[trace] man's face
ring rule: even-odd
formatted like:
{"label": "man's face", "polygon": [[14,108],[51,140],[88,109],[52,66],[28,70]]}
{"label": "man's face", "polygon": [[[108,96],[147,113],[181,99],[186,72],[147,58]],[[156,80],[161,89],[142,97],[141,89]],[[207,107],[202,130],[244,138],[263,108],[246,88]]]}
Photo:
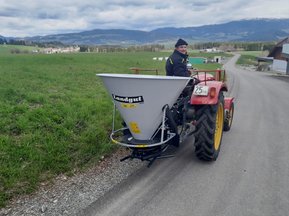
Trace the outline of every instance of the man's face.
{"label": "man's face", "polygon": [[186,54],[187,52],[187,46],[186,45],[182,45],[180,46],[179,46],[175,49],[178,51],[183,54]]}

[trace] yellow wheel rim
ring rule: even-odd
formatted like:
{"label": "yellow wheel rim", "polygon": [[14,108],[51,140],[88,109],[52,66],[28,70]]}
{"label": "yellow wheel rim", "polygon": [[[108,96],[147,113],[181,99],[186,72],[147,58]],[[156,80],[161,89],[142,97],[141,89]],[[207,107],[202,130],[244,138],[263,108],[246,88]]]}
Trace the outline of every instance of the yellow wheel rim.
{"label": "yellow wheel rim", "polygon": [[214,146],[215,150],[218,150],[220,146],[221,142],[222,135],[223,131],[224,117],[223,103],[219,103],[216,118],[216,124],[214,138]]}

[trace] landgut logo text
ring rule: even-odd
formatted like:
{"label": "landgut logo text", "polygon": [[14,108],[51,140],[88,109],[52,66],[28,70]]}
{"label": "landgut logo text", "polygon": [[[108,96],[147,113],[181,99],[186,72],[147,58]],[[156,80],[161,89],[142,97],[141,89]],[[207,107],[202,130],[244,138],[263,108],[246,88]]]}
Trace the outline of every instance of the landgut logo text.
{"label": "landgut logo text", "polygon": [[116,101],[124,103],[143,103],[144,101],[143,96],[135,96],[131,97],[125,96],[120,96],[112,94],[113,99]]}

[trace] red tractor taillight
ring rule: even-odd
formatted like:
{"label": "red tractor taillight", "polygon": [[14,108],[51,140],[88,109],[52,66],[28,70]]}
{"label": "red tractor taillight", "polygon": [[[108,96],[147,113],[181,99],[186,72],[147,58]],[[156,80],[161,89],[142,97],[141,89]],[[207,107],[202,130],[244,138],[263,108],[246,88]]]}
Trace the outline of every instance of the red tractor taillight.
{"label": "red tractor taillight", "polygon": [[211,98],[214,98],[216,95],[216,88],[215,87],[211,87],[210,89],[210,93],[209,94]]}

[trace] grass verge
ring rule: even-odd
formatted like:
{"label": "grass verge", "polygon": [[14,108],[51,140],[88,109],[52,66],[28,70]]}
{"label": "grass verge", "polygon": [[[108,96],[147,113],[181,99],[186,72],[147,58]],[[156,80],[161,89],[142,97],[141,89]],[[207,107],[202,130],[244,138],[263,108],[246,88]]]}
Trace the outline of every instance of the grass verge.
{"label": "grass verge", "polygon": [[268,54],[262,51],[244,51],[239,53],[242,55],[240,57],[236,63],[240,65],[246,65],[248,66],[253,65],[257,65],[258,63],[256,57],[261,56],[265,56]]}

